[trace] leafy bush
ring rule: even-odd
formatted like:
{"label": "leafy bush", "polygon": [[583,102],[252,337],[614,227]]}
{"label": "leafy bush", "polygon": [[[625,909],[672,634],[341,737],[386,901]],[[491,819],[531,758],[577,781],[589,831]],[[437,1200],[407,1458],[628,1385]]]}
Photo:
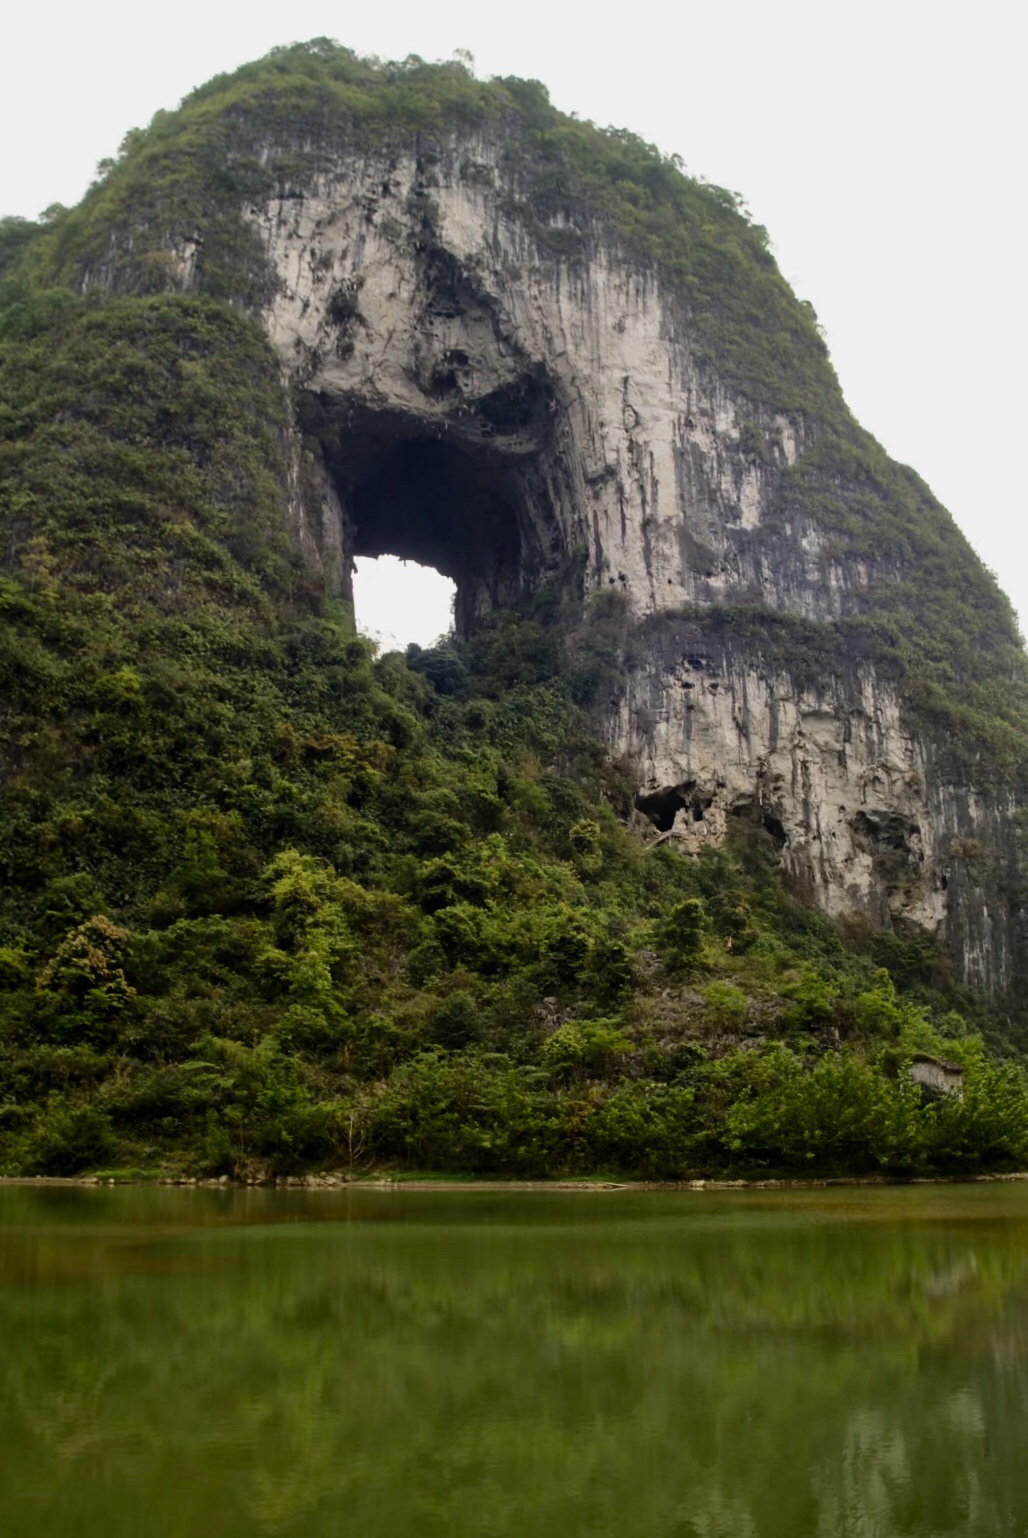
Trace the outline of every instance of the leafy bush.
{"label": "leafy bush", "polygon": [[48,1103],[38,1125],[31,1161],[38,1172],[47,1175],[68,1176],[109,1163],[115,1151],[116,1143],[108,1116],[99,1107],[87,1105],[70,1106],[57,1099]]}

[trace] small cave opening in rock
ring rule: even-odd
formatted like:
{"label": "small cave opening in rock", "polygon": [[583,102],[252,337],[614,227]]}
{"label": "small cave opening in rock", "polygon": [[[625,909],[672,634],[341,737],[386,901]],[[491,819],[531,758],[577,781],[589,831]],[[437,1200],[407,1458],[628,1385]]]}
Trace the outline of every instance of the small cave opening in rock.
{"label": "small cave opening in rock", "polygon": [[898,813],[873,813],[860,810],[854,816],[851,825],[856,843],[867,849],[909,856],[912,852],[913,841],[918,837],[920,830],[917,824]]}
{"label": "small cave opening in rock", "polygon": [[[648,793],[641,792],[636,798],[635,805],[660,832],[670,832],[674,825],[676,816],[679,811],[692,805],[691,794],[695,784],[690,782],[678,787],[667,787]],[[695,807],[693,811],[694,820],[702,820],[703,814],[702,807],[697,818]]]}
{"label": "small cave opening in rock", "polygon": [[780,852],[784,849],[788,841],[788,837],[784,826],[780,819],[771,813],[764,812],[761,818],[762,826],[771,839],[776,849]]}
{"label": "small cave opening in rock", "polygon": [[376,558],[357,556],[354,561],[353,584],[354,617],[358,632],[376,641],[382,651],[403,650],[411,643],[429,648],[453,630],[456,587],[452,580],[431,567],[389,555]]}
{"label": "small cave opening in rock", "polygon": [[[554,469],[545,435],[520,421],[498,425],[494,442],[491,422],[482,407],[474,420],[454,424],[438,423],[396,412],[347,412],[339,403],[325,402],[321,408],[320,436],[328,478],[340,505],[343,596],[350,597],[349,574],[351,561],[389,556],[433,570],[454,584],[453,627],[459,636],[468,636],[496,610],[515,603],[549,572],[557,571],[567,548],[554,505]],[[396,623],[382,627],[399,636]]]}

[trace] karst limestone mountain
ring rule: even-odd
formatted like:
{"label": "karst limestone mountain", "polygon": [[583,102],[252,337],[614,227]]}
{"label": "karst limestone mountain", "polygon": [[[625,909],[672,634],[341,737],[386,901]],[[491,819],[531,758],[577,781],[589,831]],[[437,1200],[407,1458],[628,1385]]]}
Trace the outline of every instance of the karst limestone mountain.
{"label": "karst limestone mountain", "polygon": [[449,86],[419,106],[419,66],[368,66],[341,52],[337,82],[312,70],[308,90],[242,74],[210,86],[127,144],[122,160],[52,242],[52,271],[80,291],[215,293],[259,320],[279,359],[290,419],[291,517],[310,562],[346,597],[353,556],[391,553],[435,566],[457,582],[457,628],[466,633],[548,580],[621,595],[628,618],[622,678],[602,707],[604,743],[635,779],[639,825],[688,852],[723,839],[733,817],[770,832],[784,870],[810,901],[837,917],[860,913],[877,925],[915,924],[942,940],[968,981],[991,991],[1009,986],[1023,945],[1018,860],[1024,662],[1009,606],[941,506],[912,472],[891,463],[847,414],[812,311],[790,293],[737,198],[694,180],[639,142],[560,117],[532,83],[477,83],[457,64],[441,70]]}

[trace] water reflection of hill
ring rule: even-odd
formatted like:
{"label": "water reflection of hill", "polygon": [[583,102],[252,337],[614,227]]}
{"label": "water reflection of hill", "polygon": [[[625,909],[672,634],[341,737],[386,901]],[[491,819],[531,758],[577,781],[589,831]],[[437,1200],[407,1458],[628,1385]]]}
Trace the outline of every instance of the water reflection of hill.
{"label": "water reflection of hill", "polygon": [[939,1192],[805,1193],[798,1197],[386,1195],[14,1190],[0,1191],[0,1320],[5,1348],[0,1368],[0,1509],[33,1512],[33,1534],[189,1534],[418,1535],[617,1535],[754,1538],[1010,1534],[1028,1514],[1028,1477],[1019,1472],[1028,1352],[1028,1200],[1018,1191],[993,1188]]}

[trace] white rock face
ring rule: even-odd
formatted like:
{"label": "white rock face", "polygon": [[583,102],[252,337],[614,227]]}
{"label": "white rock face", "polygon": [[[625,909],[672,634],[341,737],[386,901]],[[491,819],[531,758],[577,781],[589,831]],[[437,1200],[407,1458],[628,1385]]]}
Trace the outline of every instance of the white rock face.
{"label": "white rock face", "polygon": [[[558,227],[534,234],[512,206],[518,189],[503,183],[502,156],[488,139],[467,136],[425,165],[409,154],[380,151],[341,158],[290,197],[247,209],[278,283],[263,320],[292,385],[322,412],[324,457],[313,465],[297,452],[295,509],[302,536],[347,594],[352,555],[385,551],[430,561],[458,581],[458,621],[466,625],[584,550],[586,587],[622,591],[635,618],[667,615],[687,604],[762,604],[795,616],[825,621],[854,612],[875,577],[866,562],[843,564],[816,526],[795,516],[766,525],[783,472],[812,447],[814,431],[805,419],[767,411],[735,395],[694,357],[687,306],[647,267],[606,240],[579,251],[576,232]],[[757,656],[706,648],[693,655],[668,643],[633,667],[607,722],[610,751],[633,765],[643,810],[687,852],[724,837],[729,818],[745,815],[769,832],[800,887],[832,915],[860,914],[886,926],[903,917],[947,937],[968,980],[994,989],[1008,981],[1010,914],[988,912],[974,884],[982,852],[999,848],[1009,810],[945,782],[934,743],[915,739],[904,724],[896,691],[868,666],[809,690]],[[445,538],[417,503],[418,485],[435,485]],[[190,282],[193,249],[178,252],[183,284]]]}
{"label": "white rock face", "polygon": [[1008,836],[1014,804],[947,784],[935,770],[935,744],[914,736],[903,721],[897,692],[867,668],[814,689],[799,688],[787,672],[738,659],[716,648],[672,663],[634,671],[608,730],[612,755],[634,765],[640,789],[638,805],[663,830],[655,835],[693,853],[723,840],[732,816],[769,835],[800,892],[837,919],[860,914],[879,927],[892,927],[899,918],[950,939],[968,981],[989,991],[1009,984],[1013,938],[1001,903],[990,913],[983,888],[996,882],[995,851]]}
{"label": "white rock face", "polygon": [[[249,211],[280,284],[263,319],[285,365],[307,388],[366,411],[399,415],[467,450],[498,436],[509,458],[539,456],[541,431],[490,433],[475,404],[531,380],[544,380],[550,417],[545,469],[551,506],[533,509],[543,524],[555,523],[565,548],[586,547],[590,585],[615,584],[640,614],[729,598],[744,586],[752,597],[812,616],[845,609],[847,589],[865,584],[867,574],[836,569],[812,526],[794,530],[795,570],[776,576],[745,536],[759,527],[783,466],[794,463],[810,436],[806,424],[735,400],[713,377],[701,377],[690,352],[688,315],[650,269],[606,244],[590,260],[560,261],[534,243],[519,218],[505,213],[495,145],[465,141],[434,168],[430,188],[412,158],[372,156],[342,163],[305,194]],[[350,296],[354,313],[340,346],[339,294]],[[428,200],[432,205],[430,238],[419,226]],[[759,457],[744,441],[760,436]]]}
{"label": "white rock face", "polygon": [[[931,827],[923,830],[925,765],[921,748],[902,727],[897,698],[869,675],[859,680],[859,694],[847,699],[842,692],[800,692],[789,677],[716,664],[706,657],[690,657],[654,678],[641,678],[625,698],[612,737],[613,751],[630,755],[641,771],[641,797],[666,797],[667,787],[676,787],[681,806],[668,797],[661,821],[674,809],[670,835],[690,849],[709,839],[721,841],[730,815],[754,812],[772,834],[793,874],[822,907],[836,915],[865,910],[881,921],[900,908],[927,927],[936,928],[944,916],[944,896],[938,878],[924,874],[936,865]],[[890,846],[901,854],[906,884],[890,894],[877,891],[875,863]]]}

